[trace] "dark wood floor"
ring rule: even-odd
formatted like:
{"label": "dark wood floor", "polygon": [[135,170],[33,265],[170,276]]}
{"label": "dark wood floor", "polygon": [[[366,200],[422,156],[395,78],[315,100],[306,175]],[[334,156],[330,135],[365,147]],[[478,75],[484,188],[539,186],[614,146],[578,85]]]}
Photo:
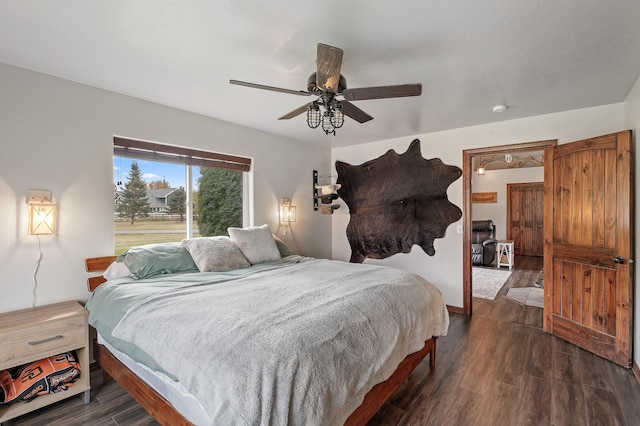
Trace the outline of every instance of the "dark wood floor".
{"label": "dark wood floor", "polygon": [[516,257],[516,268],[494,301],[473,298],[473,316],[452,315],[448,335],[438,340],[436,368],[432,372],[424,361],[372,421],[373,425],[640,425],[640,385],[631,371],[604,360],[542,331],[542,309],[521,305],[504,297],[510,287],[529,287],[538,278],[543,259],[534,257]]}
{"label": "dark wood floor", "polygon": [[[530,286],[538,277],[542,262],[540,258],[517,257],[516,269],[494,301],[474,299],[472,317],[452,313],[449,334],[438,341],[436,369],[430,371],[428,360],[424,360],[390,400],[371,421],[370,425],[570,425],[640,425],[640,385],[630,370],[626,370],[543,332],[542,328],[542,309],[524,306],[505,298],[508,288]],[[157,425],[116,383],[101,385],[101,370],[92,372],[92,395],[90,404],[84,406],[78,396],[15,420],[13,425]]]}

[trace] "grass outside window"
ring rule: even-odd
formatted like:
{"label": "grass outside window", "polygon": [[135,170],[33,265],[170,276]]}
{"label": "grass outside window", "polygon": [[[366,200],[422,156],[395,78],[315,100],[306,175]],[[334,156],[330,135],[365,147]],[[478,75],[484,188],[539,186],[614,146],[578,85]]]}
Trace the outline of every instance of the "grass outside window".
{"label": "grass outside window", "polygon": [[[160,220],[138,220],[132,226],[127,220],[117,220],[115,223],[115,235],[114,254],[119,255],[130,247],[147,244],[180,241],[185,238],[186,232],[186,224],[174,221]],[[194,229],[194,238],[199,236],[197,229]]]}

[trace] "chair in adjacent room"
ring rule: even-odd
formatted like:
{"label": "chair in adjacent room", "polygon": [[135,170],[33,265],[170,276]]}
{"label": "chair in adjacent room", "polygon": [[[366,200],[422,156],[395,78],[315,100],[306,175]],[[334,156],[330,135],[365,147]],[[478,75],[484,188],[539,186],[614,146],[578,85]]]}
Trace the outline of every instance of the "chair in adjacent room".
{"label": "chair in adjacent room", "polygon": [[492,264],[495,258],[497,241],[495,238],[495,226],[492,220],[474,220],[472,223],[472,261],[473,265],[484,266],[488,266]]}

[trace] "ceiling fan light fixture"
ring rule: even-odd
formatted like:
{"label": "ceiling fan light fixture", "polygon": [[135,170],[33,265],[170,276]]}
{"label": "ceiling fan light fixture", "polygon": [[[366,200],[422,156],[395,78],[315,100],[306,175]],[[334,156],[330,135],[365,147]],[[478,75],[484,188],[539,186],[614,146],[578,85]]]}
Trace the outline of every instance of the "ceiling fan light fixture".
{"label": "ceiling fan light fixture", "polygon": [[[309,127],[314,129],[321,126],[325,133],[336,135],[336,129],[343,127],[345,115],[360,123],[366,123],[374,118],[350,102],[352,101],[420,96],[423,92],[421,83],[404,84],[383,86],[362,87],[353,89],[348,89],[346,79],[341,73],[343,53],[342,49],[318,42],[316,60],[316,71],[311,74],[307,81],[307,91],[301,90],[295,90],[236,80],[229,80],[230,84],[302,96],[318,96],[317,100],[309,104],[302,105],[294,110],[278,118],[280,120],[288,120],[307,112],[307,123]],[[337,101],[336,96],[343,96],[345,100]]]}
{"label": "ceiling fan light fixture", "polygon": [[310,128],[316,128],[320,125],[321,121],[321,115],[319,107],[315,102],[309,104],[307,112],[307,123]]}
{"label": "ceiling fan light fixture", "polygon": [[330,120],[333,127],[337,129],[342,127],[344,123],[344,114],[341,106],[338,102],[334,107],[331,112]]}
{"label": "ceiling fan light fixture", "polygon": [[330,134],[332,132],[335,137],[335,127],[332,123],[332,116],[331,111],[327,110],[323,113],[322,120],[322,128],[326,135]]}

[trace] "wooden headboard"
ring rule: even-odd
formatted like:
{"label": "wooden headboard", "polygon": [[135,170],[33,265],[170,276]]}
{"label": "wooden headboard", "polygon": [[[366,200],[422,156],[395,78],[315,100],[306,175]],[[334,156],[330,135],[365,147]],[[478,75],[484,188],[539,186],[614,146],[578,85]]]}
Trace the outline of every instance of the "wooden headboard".
{"label": "wooden headboard", "polygon": [[[85,261],[85,267],[87,272],[102,272],[106,270],[110,264],[116,260],[118,256],[104,256],[106,257],[87,258]],[[92,291],[107,280],[101,275],[101,274],[97,276],[89,277],[87,281],[89,291]]]}

